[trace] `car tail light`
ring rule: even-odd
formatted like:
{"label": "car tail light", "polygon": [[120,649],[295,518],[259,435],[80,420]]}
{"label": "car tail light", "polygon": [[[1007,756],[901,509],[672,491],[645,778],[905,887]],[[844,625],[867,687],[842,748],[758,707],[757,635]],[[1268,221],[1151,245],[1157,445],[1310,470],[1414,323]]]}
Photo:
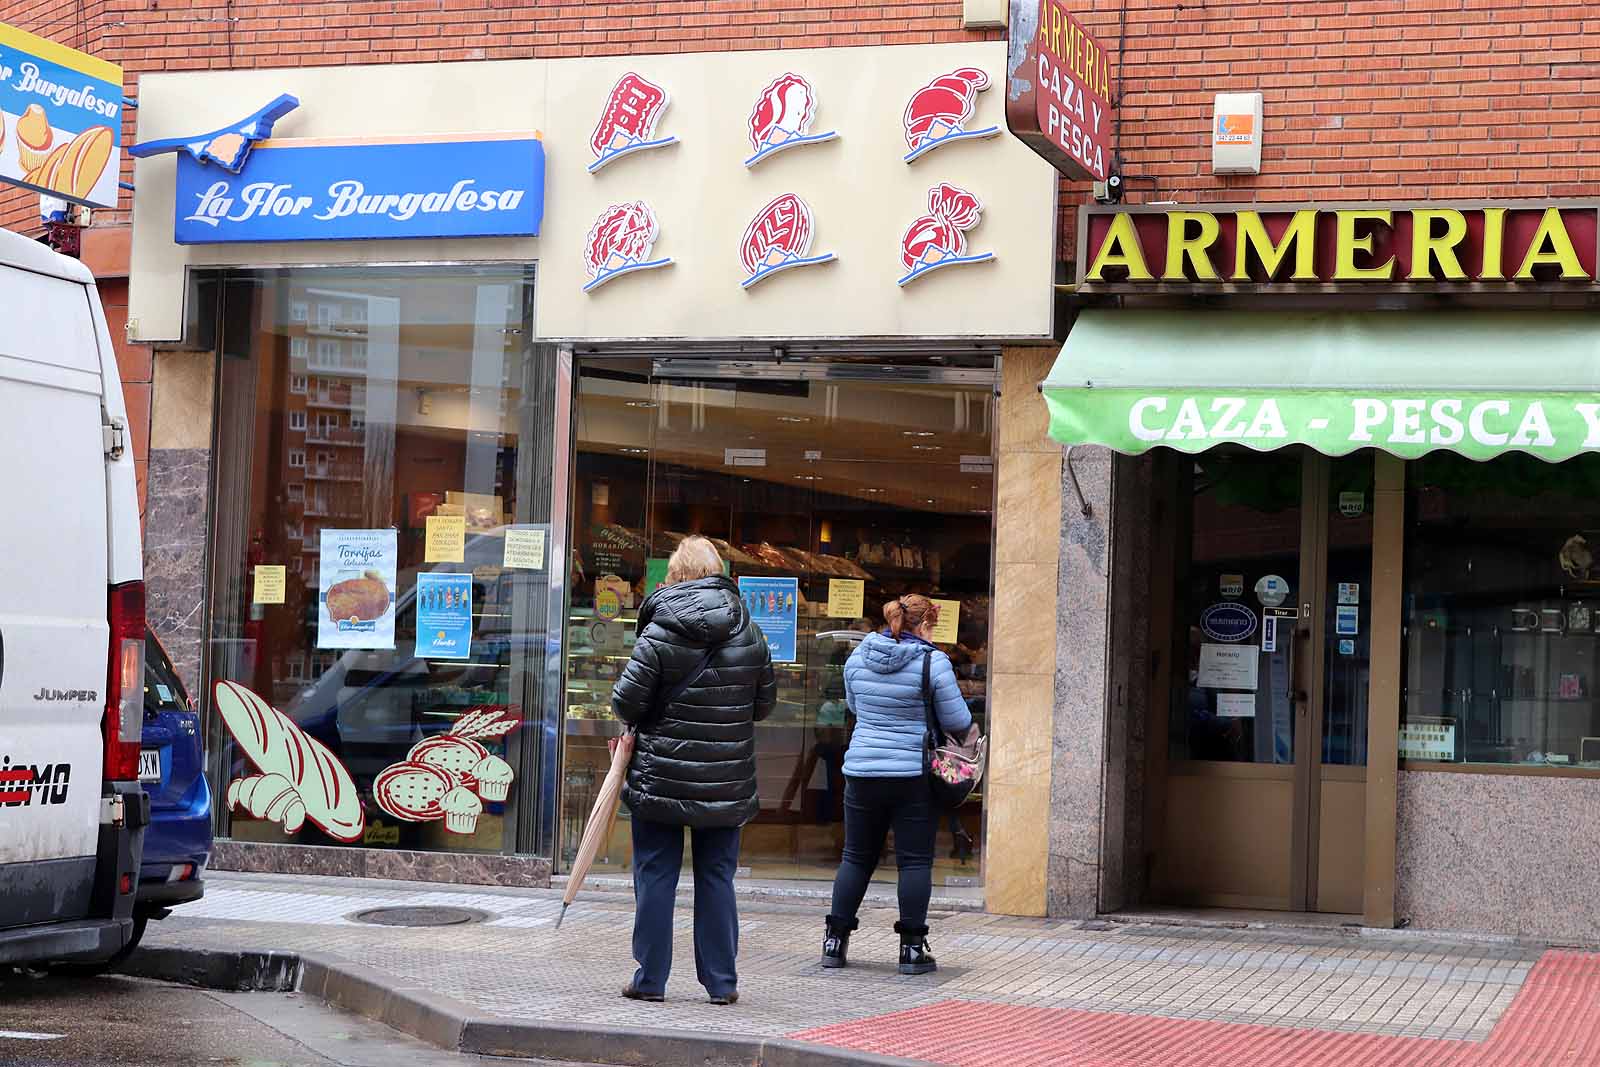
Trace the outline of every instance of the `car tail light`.
{"label": "car tail light", "polygon": [[143,582],[131,582],[111,588],[109,600],[110,643],[106,705],[103,727],[105,743],[104,780],[109,781],[137,781],[142,722],[145,621],[145,591]]}

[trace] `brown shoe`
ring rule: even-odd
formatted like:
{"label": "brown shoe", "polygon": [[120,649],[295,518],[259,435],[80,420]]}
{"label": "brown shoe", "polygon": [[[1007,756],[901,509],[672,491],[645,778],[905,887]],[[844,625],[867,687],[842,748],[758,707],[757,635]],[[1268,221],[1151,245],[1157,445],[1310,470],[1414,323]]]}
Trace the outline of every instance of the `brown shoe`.
{"label": "brown shoe", "polygon": [[622,990],[622,997],[629,999],[644,1002],[657,1003],[664,1002],[664,995],[641,992],[631,982]]}
{"label": "brown shoe", "polygon": [[733,1005],[737,1003],[739,999],[739,995],[737,991],[733,991],[726,994],[720,995],[711,995],[709,998],[710,1003],[714,1005]]}

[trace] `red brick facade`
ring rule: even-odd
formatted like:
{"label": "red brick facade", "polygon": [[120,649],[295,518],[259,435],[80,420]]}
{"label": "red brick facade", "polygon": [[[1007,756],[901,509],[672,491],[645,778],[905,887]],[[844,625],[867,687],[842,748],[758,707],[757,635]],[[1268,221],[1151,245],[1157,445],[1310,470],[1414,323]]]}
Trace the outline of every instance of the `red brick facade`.
{"label": "red brick facade", "polygon": [[[1583,149],[1600,113],[1600,16],[1583,0],[1247,0],[1104,0],[1072,5],[1110,53],[1121,118],[1118,140],[1130,200],[1354,200],[1588,195],[1600,180],[1600,161]],[[919,3],[834,0],[677,0],[603,5],[474,0],[398,0],[287,5],[263,0],[206,3],[196,0],[3,0],[0,19],[123,64],[132,96],[141,71],[492,59],[765,48],[796,48],[946,41],[999,36],[997,31],[965,31],[960,0]],[[1256,90],[1265,93],[1263,174],[1251,178],[1211,176],[1207,134],[1214,92]],[[33,197],[0,197],[0,225],[35,230]],[[1063,223],[1089,189],[1064,185]]]}

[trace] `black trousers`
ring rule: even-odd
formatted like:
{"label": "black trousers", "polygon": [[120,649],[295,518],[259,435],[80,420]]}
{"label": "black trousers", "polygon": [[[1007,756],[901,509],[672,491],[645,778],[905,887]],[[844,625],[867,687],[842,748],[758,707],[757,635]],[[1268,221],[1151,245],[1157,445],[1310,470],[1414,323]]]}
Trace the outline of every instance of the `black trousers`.
{"label": "black trousers", "polygon": [[898,892],[901,926],[910,930],[925,929],[932,886],[932,863],[937,831],[937,816],[927,779],[920,775],[903,778],[871,778],[846,776],[845,799],[845,842],[842,862],[835,879],[831,915],[835,922],[852,929],[872,875],[878,866],[889,829],[894,830],[898,872]]}

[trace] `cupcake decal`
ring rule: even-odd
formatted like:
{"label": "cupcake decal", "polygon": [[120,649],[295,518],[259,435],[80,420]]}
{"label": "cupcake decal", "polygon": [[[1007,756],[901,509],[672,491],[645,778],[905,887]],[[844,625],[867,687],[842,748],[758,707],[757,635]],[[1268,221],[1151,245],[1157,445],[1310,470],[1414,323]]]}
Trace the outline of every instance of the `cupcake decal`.
{"label": "cupcake decal", "polygon": [[405,759],[383,770],[374,781],[373,796],[379,807],[398,820],[410,822],[444,821],[446,831],[458,834],[474,834],[485,803],[505,802],[514,778],[513,767],[501,757],[489,753],[482,741],[504,737],[520,725],[519,715],[511,706],[478,707],[464,714],[446,733],[424,739],[413,746]]}

